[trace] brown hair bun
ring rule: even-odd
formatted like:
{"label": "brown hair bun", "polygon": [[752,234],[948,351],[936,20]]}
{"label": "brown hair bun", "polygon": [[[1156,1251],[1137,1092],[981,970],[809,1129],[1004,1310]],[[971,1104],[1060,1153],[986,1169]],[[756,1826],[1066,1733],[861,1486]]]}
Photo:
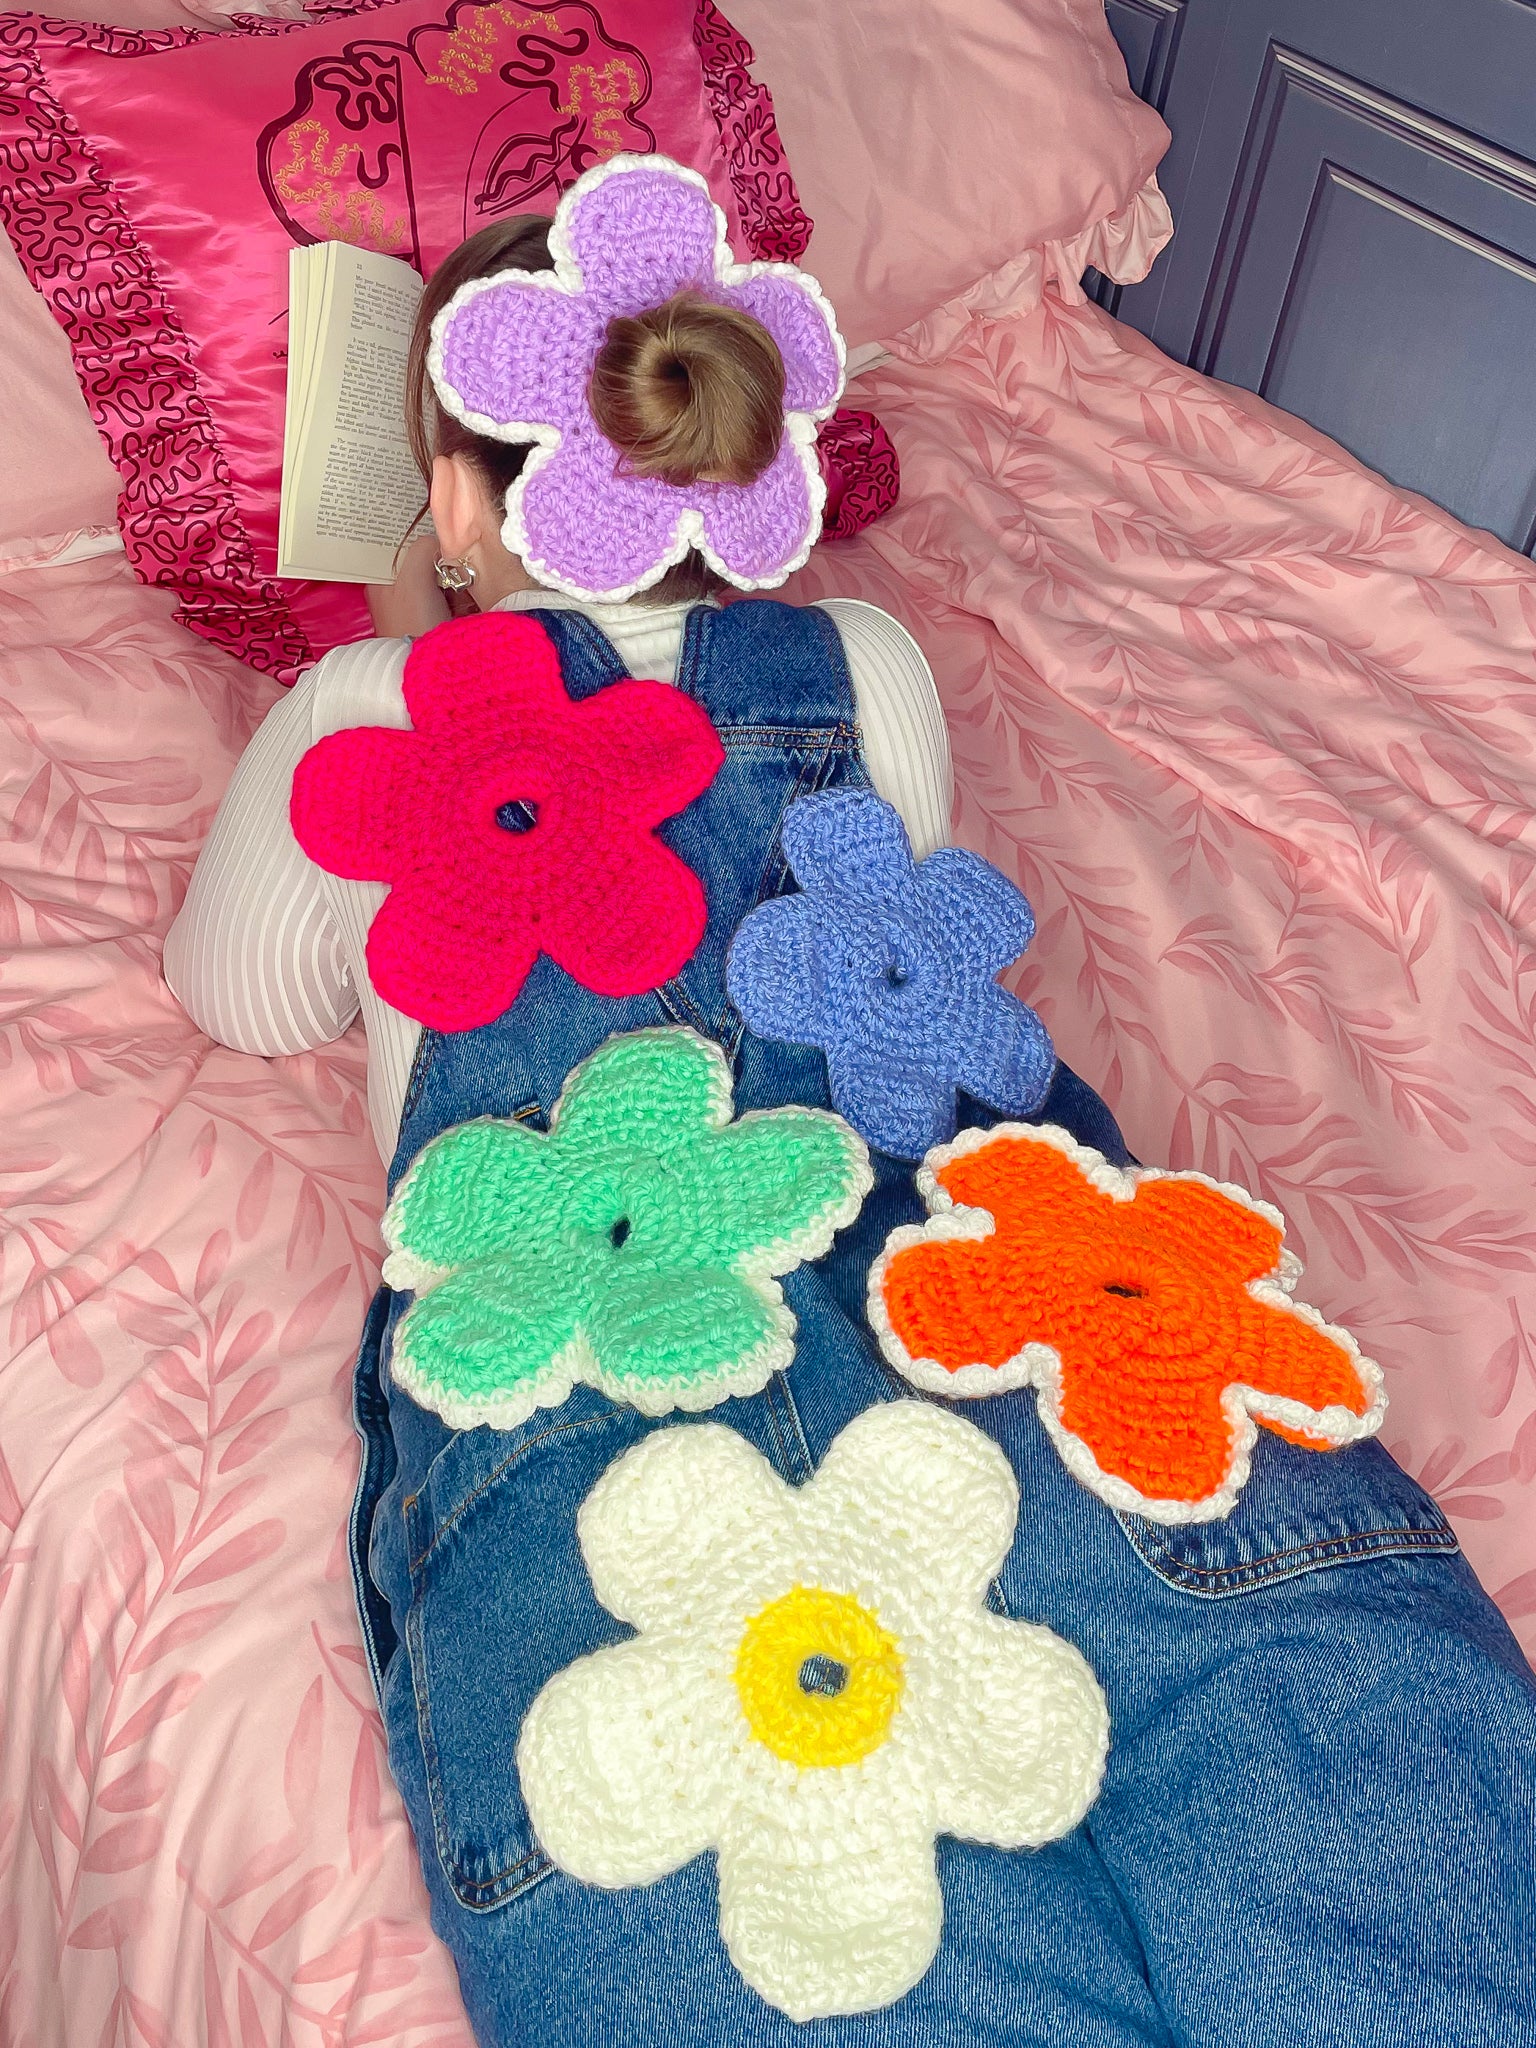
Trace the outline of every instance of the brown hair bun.
{"label": "brown hair bun", "polygon": [[779,349],[767,329],[749,315],[690,291],[638,315],[612,318],[591,375],[588,396],[596,426],[618,449],[626,471],[681,486],[703,480],[748,485],[767,469],[778,453],[783,437],[785,373]]}
{"label": "brown hair bun", "polygon": [[[431,275],[418,308],[407,367],[407,424],[411,447],[424,481],[429,483],[435,454],[463,457],[475,467],[490,494],[499,501],[522,471],[532,448],[473,433],[440,405],[427,374],[432,321],[461,286],[472,279],[494,276],[509,268],[540,272],[554,267],[548,246],[549,218],[525,214],[483,228],[452,252]],[[636,601],[646,605],[696,603],[726,588],[695,548],[684,558]],[[759,323],[722,307],[708,310],[760,337],[777,365],[776,407],[781,407],[783,372],[775,345]],[[773,421],[774,439],[760,465],[739,479],[747,482],[772,460],[782,428],[781,408]],[[687,371],[690,392],[716,388],[690,364]],[[639,321],[612,323],[635,329],[658,318],[653,312]],[[738,342],[728,344],[733,359]]]}

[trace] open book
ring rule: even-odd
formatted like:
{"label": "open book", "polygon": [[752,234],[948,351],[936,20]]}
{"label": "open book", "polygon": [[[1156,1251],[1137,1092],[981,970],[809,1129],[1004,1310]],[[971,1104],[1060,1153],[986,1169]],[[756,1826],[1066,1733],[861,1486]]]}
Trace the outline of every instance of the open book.
{"label": "open book", "polygon": [[423,504],[426,489],[409,450],[405,427],[405,374],[411,331],[424,283],[406,262],[331,240],[291,250],[287,390],[277,575],[314,580],[391,583],[397,551]]}

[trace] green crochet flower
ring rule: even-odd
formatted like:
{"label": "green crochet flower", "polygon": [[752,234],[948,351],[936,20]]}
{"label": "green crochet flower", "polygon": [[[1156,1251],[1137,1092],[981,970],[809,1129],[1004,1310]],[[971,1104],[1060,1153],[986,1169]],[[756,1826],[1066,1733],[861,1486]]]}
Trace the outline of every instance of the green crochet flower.
{"label": "green crochet flower", "polygon": [[384,1221],[386,1281],[419,1297],[396,1328],[391,1367],[396,1383],[454,1427],[515,1427],[538,1408],[558,1406],[581,1381],[648,1414],[709,1408],[725,1398],[756,1391],[792,1357],[795,1320],[773,1278],[826,1251],[836,1231],[854,1219],[873,1181],[865,1145],[833,1113],[794,1106],[732,1118],[731,1072],[720,1049],[684,1028],[644,1030],[612,1038],[568,1076],[546,1136],[515,1122],[484,1118],[457,1126],[425,1147],[400,1185]]}

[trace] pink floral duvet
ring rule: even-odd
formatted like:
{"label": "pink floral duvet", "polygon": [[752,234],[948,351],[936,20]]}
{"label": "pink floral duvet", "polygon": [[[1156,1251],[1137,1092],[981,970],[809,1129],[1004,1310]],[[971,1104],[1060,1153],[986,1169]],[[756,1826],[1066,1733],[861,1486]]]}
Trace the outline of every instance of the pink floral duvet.
{"label": "pink floral duvet", "polygon": [[[1112,1099],[1139,1154],[1247,1181],[1287,1210],[1317,1305],[1352,1326],[1389,1371],[1388,1442],[1445,1503],[1474,1562],[1529,1645],[1536,1636],[1536,1018],[1535,571],[1364,475],[1332,450],[1121,337],[1096,311],[1047,307],[972,331],[944,365],[894,364],[860,385],[899,441],[906,496],[892,519],[802,573],[797,594],[861,594],[906,618],[932,660],[952,719],[962,838],[1020,877],[1041,923],[1020,982],[1073,1062]],[[364,1121],[360,1044],[268,1064],[209,1046],[159,987],[157,947],[231,764],[272,689],[169,623],[168,607],[109,556],[0,576],[0,1375],[0,2040],[9,2048],[329,2048],[469,2048],[448,1962],[431,1937],[356,1638],[343,1534],[355,1466],[347,1387],[353,1340],[375,1277],[381,1174]]]}

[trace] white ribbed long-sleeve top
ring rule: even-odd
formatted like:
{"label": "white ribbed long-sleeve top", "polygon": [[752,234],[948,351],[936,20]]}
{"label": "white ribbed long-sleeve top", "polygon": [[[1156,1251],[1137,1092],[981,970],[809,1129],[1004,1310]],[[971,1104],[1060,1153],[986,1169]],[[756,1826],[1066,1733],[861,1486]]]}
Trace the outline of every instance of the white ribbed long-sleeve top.
{"label": "white ribbed long-sleeve top", "polygon": [[[267,1057],[310,1049],[341,1034],[361,1009],[368,1041],[370,1117],[381,1155],[390,1159],[421,1026],[377,997],[367,974],[365,950],[368,929],[386,893],[384,885],[339,879],[314,865],[297,845],[288,818],[293,771],[308,749],[328,733],[363,725],[409,728],[402,686],[408,640],[358,642],[325,656],[271,711],[241,758],[194,873],[187,898],[167,937],[163,966],[169,987],[195,1022],[218,1043]],[[827,600],[822,606],[839,628],[853,685],[867,768],[874,786],[902,815],[918,858],[947,840],[953,787],[947,737],[931,670],[908,632],[879,608],[854,600]],[[509,597],[500,609],[565,606],[582,610],[604,632],[632,676],[675,683],[688,606],[585,605],[544,590]]]}

